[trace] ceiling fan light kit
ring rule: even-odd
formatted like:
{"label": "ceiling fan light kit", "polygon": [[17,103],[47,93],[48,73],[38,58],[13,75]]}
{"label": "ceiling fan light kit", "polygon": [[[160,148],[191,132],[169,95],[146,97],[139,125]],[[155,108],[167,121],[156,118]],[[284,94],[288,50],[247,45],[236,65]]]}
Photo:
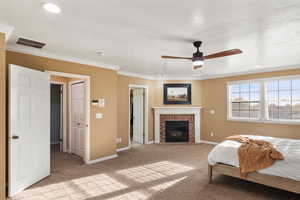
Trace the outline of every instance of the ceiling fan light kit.
{"label": "ceiling fan light kit", "polygon": [[179,59],[192,60],[193,64],[193,69],[197,69],[202,67],[204,64],[204,60],[217,58],[222,57],[230,56],[233,55],[240,54],[243,52],[239,49],[233,49],[212,54],[205,56],[203,56],[203,52],[200,52],[199,49],[202,43],[202,41],[195,41],[193,44],[196,49],[197,47],[197,51],[194,53],[192,58],[186,57],[165,56],[161,56],[161,58],[172,59]]}

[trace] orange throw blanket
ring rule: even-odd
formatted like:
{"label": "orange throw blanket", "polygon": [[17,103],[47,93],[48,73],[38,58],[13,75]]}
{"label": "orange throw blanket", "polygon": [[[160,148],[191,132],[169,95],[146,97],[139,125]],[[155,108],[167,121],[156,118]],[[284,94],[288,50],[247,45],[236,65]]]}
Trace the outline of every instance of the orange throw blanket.
{"label": "orange throw blanket", "polygon": [[276,160],[283,160],[284,158],[282,154],[274,148],[272,144],[266,141],[260,140],[254,140],[247,137],[245,137],[237,135],[238,136],[231,136],[226,138],[227,140],[231,140],[240,142],[243,144],[239,147],[238,152],[239,161],[240,169],[240,174],[242,178],[246,178],[248,173],[256,171],[262,169],[266,168],[274,164]]}

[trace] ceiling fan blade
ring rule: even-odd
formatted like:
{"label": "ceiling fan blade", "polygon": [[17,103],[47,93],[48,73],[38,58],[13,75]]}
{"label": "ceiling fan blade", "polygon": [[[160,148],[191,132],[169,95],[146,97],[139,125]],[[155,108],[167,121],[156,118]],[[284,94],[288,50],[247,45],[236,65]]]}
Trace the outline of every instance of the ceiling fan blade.
{"label": "ceiling fan blade", "polygon": [[204,60],[209,59],[217,58],[219,57],[223,57],[239,54],[243,53],[242,52],[240,49],[232,49],[230,50],[224,51],[213,54],[212,54],[205,56],[204,55]]}
{"label": "ceiling fan blade", "polygon": [[161,56],[161,58],[170,59],[181,59],[192,60],[192,58],[188,57],[182,57],[168,56]]}

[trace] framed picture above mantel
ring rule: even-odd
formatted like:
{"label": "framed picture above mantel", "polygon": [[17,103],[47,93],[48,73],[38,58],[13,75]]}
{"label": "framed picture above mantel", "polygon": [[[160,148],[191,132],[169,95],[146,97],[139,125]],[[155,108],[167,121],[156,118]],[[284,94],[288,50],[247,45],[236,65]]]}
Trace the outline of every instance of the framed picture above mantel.
{"label": "framed picture above mantel", "polygon": [[191,84],[187,84],[186,83],[182,84],[164,84],[164,104],[170,105],[171,104],[191,104]]}

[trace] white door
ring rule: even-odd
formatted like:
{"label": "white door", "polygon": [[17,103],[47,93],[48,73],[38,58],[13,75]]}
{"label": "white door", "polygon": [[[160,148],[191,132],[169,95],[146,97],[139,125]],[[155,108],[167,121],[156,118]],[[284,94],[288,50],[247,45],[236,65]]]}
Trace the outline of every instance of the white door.
{"label": "white door", "polygon": [[133,141],[138,143],[143,144],[144,142],[144,93],[144,89],[140,88],[136,88],[134,89],[133,90]]}
{"label": "white door", "polygon": [[9,100],[9,196],[12,196],[46,177],[50,175],[50,79],[48,73],[14,65],[10,65]]}
{"label": "white door", "polygon": [[71,86],[71,122],[72,126],[71,139],[72,143],[71,145],[72,153],[73,153],[83,158],[84,158],[85,146],[85,139],[87,123],[86,122],[86,109],[85,111],[86,105],[86,85],[83,81],[78,83],[73,83]]}

